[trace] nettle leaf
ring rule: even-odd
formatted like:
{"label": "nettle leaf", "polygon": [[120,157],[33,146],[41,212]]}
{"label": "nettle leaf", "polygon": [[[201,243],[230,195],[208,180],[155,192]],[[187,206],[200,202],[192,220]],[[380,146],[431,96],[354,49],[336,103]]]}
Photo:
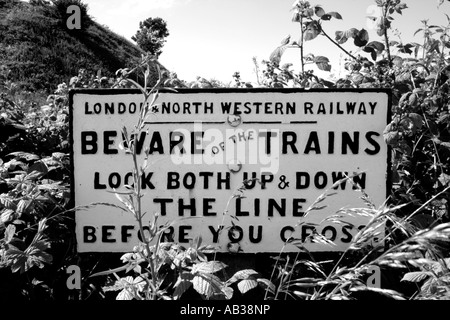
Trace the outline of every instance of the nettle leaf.
{"label": "nettle leaf", "polygon": [[192,274],[200,273],[204,273],[211,274],[219,271],[227,267],[228,266],[223,263],[218,261],[211,261],[207,262],[203,262],[195,264],[192,269]]}
{"label": "nettle leaf", "polygon": [[192,281],[193,287],[198,293],[199,293],[209,298],[215,294],[220,293],[222,287],[222,283],[219,278],[211,274],[200,274],[195,276],[194,277]]}
{"label": "nettle leaf", "polygon": [[44,267],[44,263],[52,263],[52,256],[44,251],[49,248],[50,244],[44,237],[42,232],[46,229],[46,219],[44,219],[39,222],[37,232],[30,245],[23,251],[20,250],[13,246],[10,246],[10,249],[6,251],[6,258],[12,262],[11,265],[12,272],[16,272],[20,270],[20,273],[26,272],[29,269],[34,266],[38,266],[40,268]]}
{"label": "nettle leaf", "polygon": [[431,264],[432,269],[438,276],[442,276],[445,270],[450,268],[450,258],[446,258],[439,261],[433,261],[432,266]]}
{"label": "nettle leaf", "polygon": [[32,200],[26,199],[21,199],[18,204],[17,206],[17,210],[16,210],[20,215],[23,214],[30,214],[34,206]]}
{"label": "nettle leaf", "polygon": [[56,181],[58,182],[47,183],[39,184],[38,187],[39,190],[49,191],[64,188],[64,186],[61,186],[62,182],[63,181]]}
{"label": "nettle leaf", "polygon": [[16,228],[13,224],[10,224],[6,229],[4,235],[4,240],[6,244],[10,243],[15,234]]}
{"label": "nettle leaf", "polygon": [[133,300],[133,296],[130,291],[126,290],[128,289],[124,289],[117,295],[116,300]]}
{"label": "nettle leaf", "polygon": [[258,278],[257,281],[263,288],[266,288],[270,291],[268,292],[274,293],[276,288],[274,284],[269,280],[264,278]]}
{"label": "nettle leaf", "polygon": [[244,294],[250,290],[253,289],[258,286],[258,282],[256,280],[252,279],[246,279],[241,281],[240,281],[237,286],[241,293]]}
{"label": "nettle leaf", "polygon": [[304,35],[304,39],[305,41],[309,41],[314,39],[319,35],[321,31],[321,27],[319,23],[317,21],[313,20],[313,21],[306,23],[306,27]]}
{"label": "nettle leaf", "polygon": [[245,269],[243,270],[238,271],[226,282],[230,284],[231,284],[237,281],[247,279],[250,277],[259,275],[260,274],[252,269]]}
{"label": "nettle leaf", "polygon": [[7,259],[10,263],[11,267],[11,271],[14,273],[20,270],[21,273],[28,270],[26,267],[27,256],[24,252],[12,246],[10,246],[10,250],[9,248],[5,253],[6,260]]}
{"label": "nettle leaf", "polygon": [[359,47],[361,47],[365,46],[368,42],[369,38],[369,34],[368,33],[365,29],[361,29],[354,37],[354,44]]}
{"label": "nettle leaf", "polygon": [[32,268],[30,267],[36,266],[41,269],[44,267],[44,263],[50,264],[52,260],[52,256],[46,252],[42,251],[35,250],[34,254],[28,255],[26,263],[26,265],[25,272],[26,270]]}
{"label": "nettle leaf", "polygon": [[52,256],[44,251],[50,247],[49,241],[42,240],[38,240],[30,245],[25,251],[25,253],[27,256],[25,271],[30,268],[34,266],[38,266],[39,268],[43,268],[45,262],[48,264],[52,262]]}
{"label": "nettle leaf", "polygon": [[112,285],[107,285],[102,287],[102,290],[105,292],[113,291],[117,291],[121,290],[125,288],[125,285],[123,281],[116,280]]}
{"label": "nettle leaf", "polygon": [[59,161],[63,160],[63,158],[67,156],[67,154],[59,152],[56,152],[52,153],[51,157],[55,160]]}
{"label": "nettle leaf", "polygon": [[[107,288],[108,291],[117,290],[121,288],[122,292],[116,297],[116,300],[129,300],[133,299],[133,295],[132,294],[133,290],[140,292],[145,288],[146,282],[141,276],[134,278],[130,276],[126,276],[117,280],[116,283],[112,286]],[[123,295],[121,299],[118,297],[122,295]],[[126,295],[125,292],[129,292]]]}
{"label": "nettle leaf", "polygon": [[14,201],[14,198],[11,197],[5,194],[0,194],[0,203],[4,208],[14,210],[14,212],[17,208],[17,207]]}
{"label": "nettle leaf", "polygon": [[233,296],[234,292],[233,288],[229,287],[224,287],[222,288],[222,292],[225,296],[225,299],[230,300]]}
{"label": "nettle leaf", "polygon": [[433,275],[432,274],[431,272],[424,272],[418,271],[420,272],[409,272],[405,274],[401,280],[402,281],[415,282],[419,282]]}
{"label": "nettle leaf", "polygon": [[[8,222],[9,222],[14,219],[15,213],[15,211],[10,209],[3,209],[0,214],[0,221],[3,225],[4,224]],[[6,237],[6,232],[5,235]]]}
{"label": "nettle leaf", "polygon": [[428,278],[421,287],[421,290],[422,294],[428,295],[432,294],[434,289],[435,289],[436,283],[436,279],[432,277]]}

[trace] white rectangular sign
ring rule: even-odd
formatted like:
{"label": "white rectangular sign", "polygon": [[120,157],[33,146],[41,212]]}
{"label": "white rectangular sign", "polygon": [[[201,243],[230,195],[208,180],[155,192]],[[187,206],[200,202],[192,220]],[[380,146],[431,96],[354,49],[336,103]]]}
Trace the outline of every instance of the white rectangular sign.
{"label": "white rectangular sign", "polygon": [[[351,180],[360,185],[377,205],[383,204],[387,194],[389,165],[388,148],[383,140],[383,131],[389,119],[390,99],[389,90],[337,90],[259,89],[241,90],[235,89],[200,90],[184,89],[177,92],[161,91],[145,127],[148,132],[138,136],[139,162],[144,161],[144,149],[149,149],[149,164],[141,180],[146,223],[155,212],[160,214],[159,222],[176,221],[161,240],[188,245],[190,240],[201,234],[204,242],[214,245],[224,252],[238,248],[244,252],[279,252],[289,236],[299,239],[309,251],[343,251],[361,226],[368,222],[366,217],[355,217],[350,220],[351,225],[323,221],[342,208],[366,207],[352,183],[342,183],[333,191],[337,193],[317,205],[327,207],[304,214],[317,198],[342,177],[362,173]],[[70,91],[73,158],[73,184],[72,189],[75,206],[82,206],[101,202],[121,205],[112,191],[124,191],[124,185],[132,183],[132,157],[121,148],[123,126],[132,132],[143,103],[143,96],[139,91],[129,90],[82,90]],[[112,207],[96,206],[76,212],[76,232],[79,252],[123,252],[131,250],[138,242],[138,225],[131,214]],[[314,229],[336,244],[332,245],[308,241]],[[299,250],[293,245],[286,245],[285,251]],[[244,180],[249,180],[245,189],[241,188]]]}

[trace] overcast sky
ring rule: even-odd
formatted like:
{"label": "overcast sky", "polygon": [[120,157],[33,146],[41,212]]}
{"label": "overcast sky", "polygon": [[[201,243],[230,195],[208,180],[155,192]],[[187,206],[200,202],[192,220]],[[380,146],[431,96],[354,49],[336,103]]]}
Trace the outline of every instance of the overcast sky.
{"label": "overcast sky", "polygon": [[[232,81],[232,74],[236,71],[241,72],[243,80],[254,82],[256,78],[253,69],[252,57],[256,57],[258,61],[269,58],[270,54],[280,43],[283,38],[290,34],[294,40],[299,38],[299,24],[291,22],[293,0],[119,0],[83,0],[88,5],[90,14],[98,23],[106,25],[112,30],[130,39],[136,32],[139,22],[149,17],[162,17],[167,23],[170,34],[160,57],[160,62],[170,70],[176,72],[181,80],[192,81],[198,76],[217,79],[226,82]],[[334,38],[335,31],[348,29],[352,27],[369,29],[371,40],[381,40],[368,24],[367,16],[375,13],[376,8],[374,0],[320,0],[309,2],[313,5],[320,4],[327,11],[338,11],[344,19],[324,22],[324,29]],[[430,24],[446,25],[447,19],[445,13],[450,14],[450,2],[446,1],[438,10],[438,0],[404,0],[408,7],[402,16],[394,13],[393,27],[398,29],[404,42],[411,41],[414,33],[421,25],[421,20],[429,19]],[[341,52],[323,36],[306,43],[305,50],[314,54],[329,56],[334,68],[331,72],[337,75]],[[287,51],[282,62],[298,63],[299,55],[298,49]],[[349,50],[357,50],[350,40],[345,46]],[[418,42],[422,39],[413,39]]]}

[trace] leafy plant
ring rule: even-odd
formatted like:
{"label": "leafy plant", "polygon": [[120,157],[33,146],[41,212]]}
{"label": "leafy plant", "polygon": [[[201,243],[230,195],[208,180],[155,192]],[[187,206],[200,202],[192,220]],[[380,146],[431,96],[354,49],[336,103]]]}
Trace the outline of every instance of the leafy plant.
{"label": "leafy plant", "polygon": [[[177,299],[191,286],[206,299],[210,299],[220,295],[229,296],[229,291],[220,279],[213,274],[227,267],[223,264],[215,261],[206,261],[205,253],[212,252],[211,246],[201,246],[201,237],[197,238],[192,247],[186,250],[180,246],[170,243],[161,243],[161,235],[171,224],[159,226],[157,222],[158,214],[154,214],[150,219],[148,236],[142,236],[142,242],[135,248],[133,253],[123,255],[122,259],[127,265],[109,271],[97,273],[90,277],[109,274],[124,270],[129,271],[133,270],[139,274],[136,278],[129,276],[120,279],[116,274],[117,281],[111,286],[106,286],[103,291],[122,290],[115,299],[143,299],[147,300],[164,299],[172,299],[168,292],[173,291],[173,298]],[[125,207],[115,206],[126,211],[134,216],[139,226],[140,234],[145,235],[143,217],[145,213],[141,202],[142,196],[140,177],[147,167],[148,150],[146,151],[144,163],[140,164],[138,162],[135,138],[145,130],[145,121],[152,111],[158,97],[159,80],[149,91],[147,86],[151,73],[151,64],[155,63],[155,57],[147,54],[136,69],[143,69],[144,75],[144,87],[128,77],[130,70],[122,70],[117,83],[128,82],[141,90],[146,107],[142,109],[136,124],[130,133],[125,126],[122,130],[123,141],[122,146],[124,151],[132,155],[133,175],[133,184],[125,187],[130,191],[122,193],[116,192],[116,196]],[[176,279],[176,283],[167,283],[165,279],[171,269]]]}
{"label": "leafy plant", "polygon": [[[36,285],[46,289],[48,295],[52,296],[53,283],[57,280],[56,276],[51,277],[36,272],[34,267],[43,268],[52,268],[48,264],[52,264],[56,267],[64,263],[65,257],[60,251],[64,251],[67,256],[70,252],[70,241],[73,236],[71,229],[71,224],[66,209],[69,199],[68,183],[64,181],[64,176],[68,166],[68,157],[61,153],[55,153],[51,156],[42,158],[31,153],[18,152],[11,154],[14,158],[7,162],[0,161],[0,182],[3,190],[0,196],[0,270],[8,268],[14,273],[27,274],[25,283],[20,277],[11,277],[9,281],[5,281],[5,286],[15,283],[16,290],[24,289],[25,294],[29,296],[34,294]],[[57,258],[52,258],[55,253]]]}
{"label": "leafy plant", "polygon": [[157,57],[161,54],[165,39],[169,34],[166,21],[159,17],[152,18],[150,17],[143,21],[139,22],[139,29],[136,33],[132,38],[138,45],[141,49],[148,53]]}
{"label": "leafy plant", "polygon": [[400,281],[405,281],[417,283],[421,283],[420,289],[415,296],[414,299],[419,300],[450,300],[449,278],[450,258],[442,259],[437,261],[429,260],[424,260],[420,267],[421,271],[414,271],[406,273]]}

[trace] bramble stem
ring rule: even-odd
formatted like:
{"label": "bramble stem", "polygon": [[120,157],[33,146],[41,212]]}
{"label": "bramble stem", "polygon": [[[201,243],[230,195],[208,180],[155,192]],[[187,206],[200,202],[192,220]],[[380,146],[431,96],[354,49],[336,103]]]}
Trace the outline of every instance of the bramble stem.
{"label": "bramble stem", "polygon": [[383,32],[385,43],[386,51],[388,56],[388,60],[389,66],[391,69],[393,65],[392,61],[391,52],[390,54],[389,40],[387,32],[387,28],[384,24],[384,21],[387,21],[387,15],[388,7],[390,2],[388,1],[387,0],[385,7],[383,7]]}
{"label": "bramble stem", "polygon": [[300,16],[300,26],[301,30],[300,47],[301,65],[302,75],[304,72],[304,48],[303,50],[304,42],[304,37],[303,22],[303,18],[304,17]]}
{"label": "bramble stem", "polygon": [[338,43],[331,38],[323,29],[322,27],[321,30],[321,31],[323,35],[327,37],[330,41],[343,51],[345,53],[349,56],[355,60],[357,60],[357,58],[350,53],[345,49]]}

